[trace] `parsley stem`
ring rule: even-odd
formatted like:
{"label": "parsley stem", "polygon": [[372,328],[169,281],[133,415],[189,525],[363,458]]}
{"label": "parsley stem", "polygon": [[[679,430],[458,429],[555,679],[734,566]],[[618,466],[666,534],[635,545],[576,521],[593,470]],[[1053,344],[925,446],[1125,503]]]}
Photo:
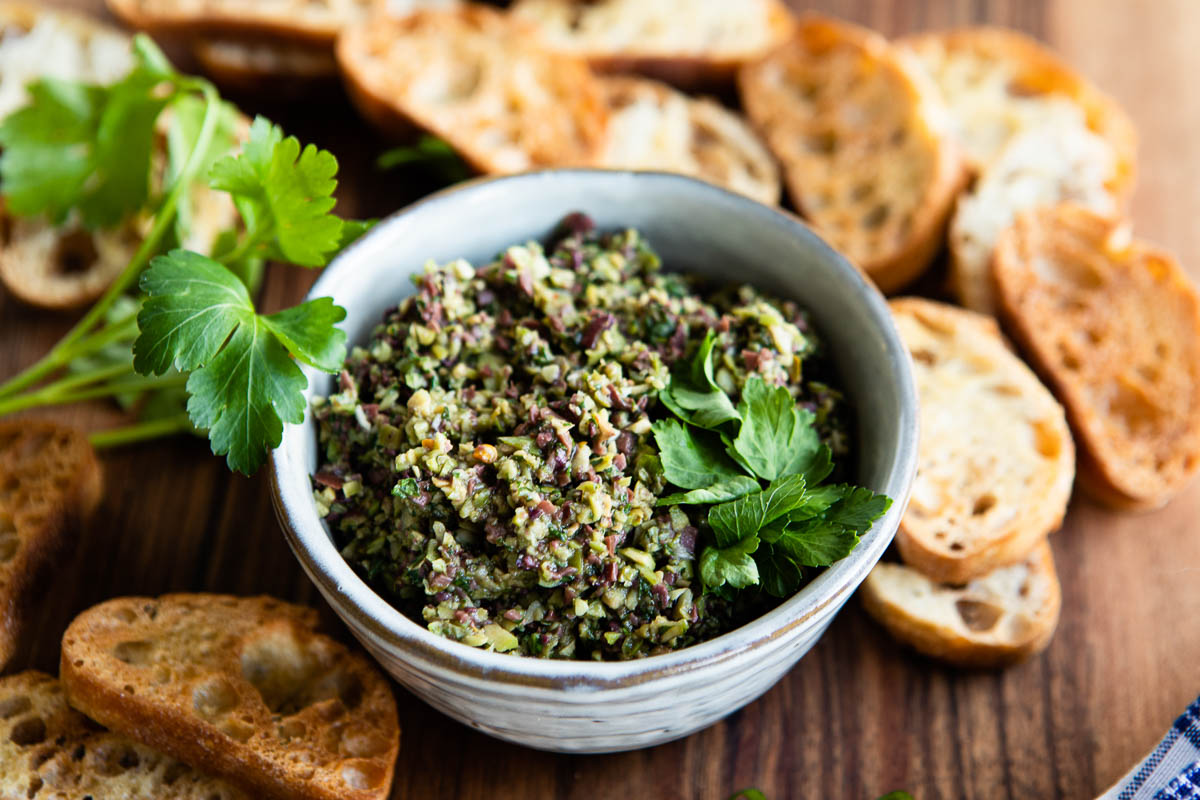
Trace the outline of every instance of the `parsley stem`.
{"label": "parsley stem", "polygon": [[[68,404],[124,394],[133,394],[156,389],[183,387],[187,379],[187,375],[169,375],[160,377],[152,376],[148,377],[136,376],[131,378],[104,383],[98,386],[89,386],[97,380],[92,376],[80,376],[66,379],[26,394],[0,399],[0,416],[37,407]],[[127,374],[128,367],[123,366],[118,374]],[[76,389],[85,384],[88,388]]]}
{"label": "parsley stem", "polygon": [[[113,304],[134,283],[158,248],[163,237],[173,223],[180,198],[194,181],[217,128],[220,108],[218,94],[211,84],[204,82],[195,85],[204,95],[205,107],[201,128],[192,151],[179,172],[149,232],[122,273],[116,278],[105,293],[73,328],[41,359],[22,372],[0,385],[0,398],[7,398],[32,385],[81,354],[92,351],[120,337],[101,339],[98,345],[94,343],[80,347],[82,341],[104,317]],[[5,404],[0,403],[0,409],[6,408]]]}
{"label": "parsley stem", "polygon": [[190,418],[185,413],[167,418],[138,423],[131,425],[94,433],[89,438],[92,445],[97,449],[127,445],[190,431],[193,429]]}
{"label": "parsley stem", "polygon": [[208,150],[219,121],[219,96],[212,84],[205,83],[198,85],[204,95],[205,108],[200,131],[194,145],[155,218],[154,225],[123,272],[116,278],[105,293],[72,330],[54,348],[68,348],[92,329],[114,303],[136,280],[159,245],[164,235],[173,223],[181,197],[191,186]]}

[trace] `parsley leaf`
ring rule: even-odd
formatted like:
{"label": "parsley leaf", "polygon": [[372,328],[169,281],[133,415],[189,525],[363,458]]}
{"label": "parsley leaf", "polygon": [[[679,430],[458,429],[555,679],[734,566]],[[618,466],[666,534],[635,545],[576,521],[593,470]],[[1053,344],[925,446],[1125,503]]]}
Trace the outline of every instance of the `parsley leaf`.
{"label": "parsley leaf", "polygon": [[715,534],[718,546],[726,547],[739,540],[754,535],[763,528],[803,502],[805,496],[806,484],[804,476],[794,475],[773,483],[766,489],[748,494],[730,502],[726,502],[709,509],[708,522]]}
{"label": "parsley leaf", "polygon": [[325,371],[335,371],[345,358],[345,333],[334,326],[346,313],[328,298],[320,298],[269,316],[258,315],[245,285],[231,272],[216,261],[193,252],[176,250],[154,259],[139,284],[148,296],[137,319],[141,333],[134,344],[134,366],[142,374],[161,374],[171,367],[190,372],[188,412],[197,427],[208,429],[214,453],[226,456],[231,469],[250,474],[262,463],[267,449],[280,444],[283,422],[301,422],[304,412],[303,391],[308,381],[289,355]]}
{"label": "parsley leaf", "polygon": [[798,406],[788,390],[781,386],[770,386],[756,374],[745,382],[737,409],[742,422],[737,435],[727,447],[729,454],[753,474],[770,481],[796,474],[805,474],[809,482],[815,484],[827,477],[832,468],[831,453],[821,441],[814,425],[814,414]]}
{"label": "parsley leaf", "polygon": [[101,87],[49,78],[40,79],[27,87],[31,102],[6,118],[0,126],[0,178],[9,211],[20,216],[46,215],[54,224],[61,224],[75,208],[88,229],[114,226],[145,205],[149,194],[155,120],[172,97],[153,91],[163,79],[158,70],[141,64],[121,80],[109,86]]}
{"label": "parsley leaf", "polygon": [[376,160],[376,167],[381,170],[386,170],[414,165],[427,167],[443,181],[451,184],[466,180],[471,177],[472,172],[455,150],[445,140],[429,135],[423,135],[415,145],[393,148],[382,153]]}
{"label": "parsley leaf", "polygon": [[726,584],[739,589],[758,584],[760,580],[759,570],[752,555],[759,545],[758,537],[751,536],[722,548],[709,546],[703,551],[699,563],[699,567],[702,580],[706,588],[715,589]]}
{"label": "parsley leaf", "polygon": [[240,155],[222,158],[214,164],[210,172],[211,187],[231,193],[245,222],[249,239],[263,257],[310,267],[322,266],[342,246],[344,221],[330,213],[336,203],[332,195],[336,185],[337,161],[333,155],[310,144],[302,149],[296,137],[284,137],[281,129],[260,116],[252,124],[249,138]]}
{"label": "parsley leaf", "polygon": [[690,504],[701,504],[720,503],[725,501],[732,500],[760,489],[759,481],[744,475],[737,475],[720,479],[706,487],[695,489],[688,492],[669,495],[658,500],[657,505]]}
{"label": "parsley leaf", "polygon": [[694,430],[673,419],[664,419],[653,424],[652,428],[666,479],[671,483],[685,489],[704,489],[726,479],[744,477],[737,464],[731,461],[721,448],[720,443],[712,434]]}
{"label": "parsley leaf", "polygon": [[739,414],[729,397],[715,382],[713,368],[713,352],[717,336],[710,328],[691,363],[677,365],[667,388],[660,392],[660,400],[677,416],[690,424],[703,428],[716,429],[727,422],[739,420]]}

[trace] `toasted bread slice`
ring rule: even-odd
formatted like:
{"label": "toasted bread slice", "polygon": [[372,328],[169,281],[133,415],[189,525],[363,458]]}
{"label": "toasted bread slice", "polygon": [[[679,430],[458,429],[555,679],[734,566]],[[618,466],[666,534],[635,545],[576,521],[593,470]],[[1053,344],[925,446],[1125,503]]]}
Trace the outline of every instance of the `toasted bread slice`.
{"label": "toasted bread slice", "polygon": [[937,582],[960,584],[1023,558],[1037,542],[1060,525],[1072,490],[1075,462],[1073,443],[1062,407],[1007,345],[994,320],[972,312],[919,298],[900,298],[890,303],[896,325],[911,354],[920,404],[921,425],[918,468],[909,506],[901,521],[896,540],[902,559]]}
{"label": "toasted bread slice", "polygon": [[447,11],[421,11],[400,19],[380,18],[347,29],[338,40],[337,55],[351,96],[365,116],[387,131],[404,132],[413,124],[450,143],[473,168],[486,173],[507,173],[548,166],[586,165],[594,162],[605,142],[607,110],[600,87],[582,60],[544,52],[531,45],[531,32],[513,24],[497,11],[478,5]]}
{"label": "toasted bread slice", "polygon": [[761,56],[790,37],[796,22],[780,0],[660,0],[517,0],[510,11],[516,18],[537,24],[547,45],[562,52],[586,58],[596,70],[610,72],[639,72],[689,89],[731,82],[738,67]]}
{"label": "toasted bread slice", "polygon": [[127,34],[84,15],[46,8],[40,4],[20,2],[0,2],[0,119],[28,103],[26,87],[33,80],[44,77],[107,84],[122,77],[133,68],[131,40]]}
{"label": "toasted bread slice", "polygon": [[113,230],[89,231],[76,224],[63,228],[52,226],[40,218],[15,218],[0,211],[0,279],[14,296],[31,305],[54,310],[66,310],[83,307],[96,300],[124,269],[141,241],[141,220],[133,220]]}
{"label": "toasted bread slice", "polygon": [[332,47],[272,38],[259,37],[254,39],[210,38],[194,40],[191,45],[193,54],[205,72],[220,86],[242,91],[287,90],[308,91],[313,83],[334,81],[338,73]]}
{"label": "toasted bread slice", "polygon": [[1200,294],[1172,255],[1148,243],[1130,239],[1128,228],[1080,207],[1065,206],[1024,214],[1000,240],[993,266],[1003,321],[1064,404],[1080,447],[1079,478],[1092,495],[1117,508],[1139,509],[1159,507],[1179,492],[1200,468]]}
{"label": "toasted bread slice", "polygon": [[186,765],[124,737],[103,730],[67,704],[62,685],[48,674],[28,671],[0,679],[0,797],[23,800],[27,798],[81,800],[249,800],[247,796],[222,781],[201,774]]}
{"label": "toasted bread slice", "polygon": [[[0,209],[0,280],[22,301],[45,308],[60,310],[82,307],[96,300],[129,262],[148,226],[145,219],[135,218],[114,229],[90,232],[75,224],[57,228],[38,218],[15,218]],[[131,40],[126,34],[81,16],[13,3],[0,3],[0,116],[9,114],[27,103],[26,85],[35,80],[48,77],[102,84],[118,80],[132,67]],[[236,210],[227,194],[215,192],[205,186],[194,191],[188,213],[194,224],[185,245],[206,252],[218,232],[238,220]],[[159,142],[157,180],[161,182],[166,146],[165,136]]]}
{"label": "toasted bread slice", "polygon": [[691,98],[661,83],[641,78],[611,77],[600,79],[611,112],[607,141],[597,164],[606,167],[673,171],[697,177],[751,197],[766,204],[778,203],[781,188],[778,168],[768,150],[743,118],[712,100]]}
{"label": "toasted bread slice", "polygon": [[334,800],[376,800],[389,794],[399,742],[396,706],[388,682],[365,657],[314,631],[317,612],[265,597],[241,598],[218,595],[170,595],[159,598],[118,598],[89,609],[74,620],[64,634],[60,674],[72,705],[104,725],[222,778],[257,797]]}
{"label": "toasted bread slice", "polygon": [[324,44],[331,44],[344,26],[364,21],[369,15],[376,0],[272,0],[266,3],[259,0],[107,0],[109,9],[132,27],[156,33],[195,35],[199,33],[215,33],[221,35],[271,35]]}
{"label": "toasted bread slice", "polygon": [[1104,140],[1082,126],[1065,124],[1026,130],[1013,138],[998,158],[959,201],[950,227],[951,285],[960,302],[967,307],[981,313],[996,314],[996,301],[990,268],[997,240],[1021,211],[1067,203],[1084,205],[1101,214],[1115,216],[1119,214],[1120,200],[1112,191],[1114,177],[1120,168],[1113,151]]}
{"label": "toasted bread slice", "polygon": [[872,277],[883,291],[895,291],[919,276],[939,249],[953,201],[967,175],[957,148],[946,134],[947,118],[935,88],[906,52],[895,49],[878,34],[848,24],[810,15],[802,18],[797,36],[761,60],[742,69],[738,81],[744,107],[783,166],[786,186],[796,206],[821,234]]}
{"label": "toasted bread slice", "polygon": [[973,169],[979,173],[997,158],[1013,135],[1033,128],[1067,126],[1085,127],[1110,145],[1117,159],[1108,189],[1114,196],[1124,196],[1132,189],[1136,158],[1136,135],[1131,120],[1115,100],[1102,93],[1045,46],[1016,31],[992,27],[975,27],[948,31],[927,33],[902,39],[897,43],[912,49],[939,87],[950,111],[957,136]]}
{"label": "toasted bread slice", "polygon": [[9,661],[15,651],[29,606],[44,589],[42,585],[58,559],[65,556],[69,543],[100,505],[102,490],[102,471],[91,446],[80,432],[47,422],[24,420],[0,422],[0,669]]}
{"label": "toasted bread slice", "polygon": [[939,584],[912,567],[886,562],[878,563],[862,585],[860,593],[864,607],[896,639],[931,657],[963,667],[996,667],[1016,662],[1046,648],[1058,623],[1061,604],[1061,589],[1049,543],[1043,538],[1026,558],[1016,564],[1000,567],[961,586]]}

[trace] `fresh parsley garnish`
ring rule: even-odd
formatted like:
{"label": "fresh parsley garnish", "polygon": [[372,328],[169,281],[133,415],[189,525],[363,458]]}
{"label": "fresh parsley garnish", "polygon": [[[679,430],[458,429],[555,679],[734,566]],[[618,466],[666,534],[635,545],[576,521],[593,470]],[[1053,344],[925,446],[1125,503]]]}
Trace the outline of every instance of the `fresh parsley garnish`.
{"label": "fresh parsley garnish", "polygon": [[890,506],[892,500],[864,488],[845,485],[819,485],[833,472],[832,452],[820,439],[812,412],[798,406],[786,387],[769,385],[757,374],[746,380],[736,406],[713,377],[717,334],[710,329],[693,359],[674,368],[669,385],[659,392],[660,401],[679,418],[659,420],[652,429],[666,481],[687,491],[661,497],[658,505],[709,505],[706,519],[712,539],[701,552],[698,568],[706,590],[720,592],[757,586],[773,596],[784,597],[796,592],[804,580],[804,569],[827,566],[851,553],[861,537]]}
{"label": "fresh parsley garnish", "polygon": [[[215,453],[226,455],[231,469],[252,473],[281,438],[283,423],[303,419],[305,378],[296,361],[330,373],[339,370],[345,355],[345,334],[336,327],[346,313],[325,297],[264,316],[252,302],[266,259],[319,268],[372,224],[342,219],[334,214],[337,162],[333,155],[312,145],[304,146],[262,117],[255,120],[236,155],[237,115],[208,81],[178,74],[150,39],[140,35],[134,41],[135,67],[125,78],[105,87],[44,78],[28,86],[31,103],[0,123],[0,184],[9,213],[46,217],[56,224],[75,219],[92,229],[124,224],[135,214],[150,218],[150,229],[130,263],[96,305],[43,359],[0,385],[0,415],[37,406],[111,396],[143,411],[140,424],[98,435],[97,443],[120,444],[198,428],[207,432]],[[200,190],[228,193],[241,223],[212,233],[209,251],[201,254],[189,234]],[[152,168],[155,144],[165,132],[166,159],[158,177]],[[126,295],[136,285],[145,295]]]}
{"label": "fresh parsley garnish", "polygon": [[154,90],[164,81],[162,75],[142,60],[125,78],[105,88],[46,77],[27,87],[31,103],[8,116],[0,126],[0,165],[7,208],[11,213],[22,216],[46,215],[55,224],[63,222],[74,209],[88,228],[112,227],[146,204],[149,195],[151,162],[155,121],[171,99]]}
{"label": "fresh parsley garnish", "polygon": [[231,468],[248,474],[256,469],[265,450],[279,444],[283,423],[303,420],[306,379],[291,357],[330,373],[339,369],[345,357],[345,333],[335,326],[346,314],[328,298],[319,298],[269,316],[258,315],[245,285],[220,263],[194,252],[176,250],[154,259],[139,283],[148,296],[137,318],[141,333],[134,345],[134,367],[143,374],[163,374],[171,367],[188,372],[188,412],[199,427],[208,429],[214,453],[227,456]]}

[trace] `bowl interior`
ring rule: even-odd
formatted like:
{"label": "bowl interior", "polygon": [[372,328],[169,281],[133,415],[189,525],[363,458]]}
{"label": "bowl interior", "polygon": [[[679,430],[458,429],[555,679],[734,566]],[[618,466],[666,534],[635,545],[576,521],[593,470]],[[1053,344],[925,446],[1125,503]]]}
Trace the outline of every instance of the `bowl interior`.
{"label": "bowl interior", "polygon": [[[414,291],[411,279],[430,260],[441,262],[462,257],[479,266],[512,243],[546,239],[566,212],[583,211],[602,229],[637,227],[662,257],[666,269],[693,272],[718,281],[747,283],[805,306],[830,349],[857,420],[858,482],[895,499],[892,508],[850,556],[823,572],[792,599],[736,631],[674,653],[626,663],[550,662],[485,652],[437,637],[396,611],[366,585],[340,557],[312,504],[309,475],[316,467],[316,432],[309,415],[302,425],[286,425],[283,442],[271,457],[277,503],[294,548],[313,578],[346,601],[334,605],[355,608],[379,635],[421,650],[436,651],[485,670],[567,678],[584,672],[601,677],[719,656],[787,625],[835,611],[871,569],[889,542],[906,501],[916,462],[916,404],[908,362],[881,296],[854,268],[795,218],[701,182],[675,175],[597,170],[546,171],[479,181],[439,193],[384,220],[336,260],[315,284],[310,297],[329,295],[348,312],[343,326],[351,343],[364,343],[386,310]],[[330,393],[336,378],[306,368],[308,397]]]}

